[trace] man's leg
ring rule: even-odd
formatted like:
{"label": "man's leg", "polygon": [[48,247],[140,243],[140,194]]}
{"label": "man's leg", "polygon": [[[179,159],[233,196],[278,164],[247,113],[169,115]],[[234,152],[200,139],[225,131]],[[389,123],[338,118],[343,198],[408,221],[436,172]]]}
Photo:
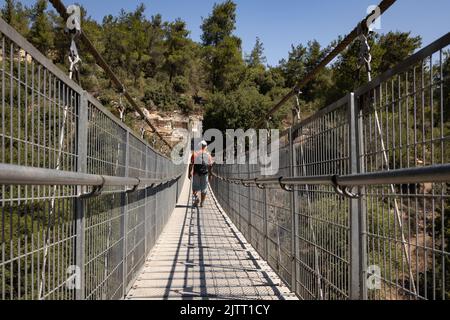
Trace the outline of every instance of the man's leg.
{"label": "man's leg", "polygon": [[199,202],[200,202],[199,197],[198,195],[199,191],[194,191],[193,194],[193,205],[194,207],[198,206]]}
{"label": "man's leg", "polygon": [[193,206],[196,207],[198,206],[199,202],[200,201],[198,196],[199,190],[199,183],[198,178],[199,177],[195,176],[193,178],[193,198],[192,203],[193,201]]}
{"label": "man's leg", "polygon": [[207,197],[208,189],[208,176],[204,176],[203,178],[202,176],[201,187],[202,190],[201,195],[201,203],[200,205],[202,208]]}
{"label": "man's leg", "polygon": [[201,202],[200,206],[203,207],[204,203],[205,202],[207,197],[207,193],[202,193],[201,196]]}

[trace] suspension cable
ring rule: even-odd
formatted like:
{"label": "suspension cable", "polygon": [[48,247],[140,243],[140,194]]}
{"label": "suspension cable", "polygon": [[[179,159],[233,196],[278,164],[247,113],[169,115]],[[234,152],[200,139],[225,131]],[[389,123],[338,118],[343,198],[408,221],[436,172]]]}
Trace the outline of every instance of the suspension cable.
{"label": "suspension cable", "polygon": [[[298,90],[301,90],[307,84],[315,78],[319,72],[323,69],[331,62],[354,41],[359,35],[358,28],[361,24],[365,25],[369,24],[373,18],[373,12],[364,19],[359,23],[357,27],[338,44],[319,64],[296,85],[286,96],[282,98],[280,102],[275,105],[266,115],[262,120],[257,123],[256,127],[259,128],[263,126],[266,119],[267,119],[281,109],[281,107],[289,101],[293,97],[297,94]],[[380,15],[384,14],[397,0],[383,0],[378,7],[380,10]]]}
{"label": "suspension cable", "polygon": [[[137,104],[135,100],[131,96],[122,83],[112,70],[111,68],[101,55],[96,49],[92,43],[83,31],[81,31],[79,37],[80,39],[86,47],[88,51],[92,54],[95,59],[97,64],[102,68],[109,77],[119,91],[123,93],[123,96],[127,99],[129,103],[152,130],[167,147],[172,151],[172,146],[161,134],[147,117],[142,110]],[[69,15],[65,6],[61,0],[49,0],[55,9],[64,20],[68,19]]]}

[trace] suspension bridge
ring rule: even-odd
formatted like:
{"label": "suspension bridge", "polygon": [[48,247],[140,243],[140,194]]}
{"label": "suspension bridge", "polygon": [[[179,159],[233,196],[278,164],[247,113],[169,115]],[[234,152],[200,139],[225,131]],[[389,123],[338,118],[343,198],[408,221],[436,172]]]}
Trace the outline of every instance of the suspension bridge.
{"label": "suspension bridge", "polygon": [[[210,187],[211,196],[203,208],[193,207],[186,164],[176,164],[167,156],[171,147],[145,115],[111,69],[76,23],[71,50],[71,71],[68,76],[0,17],[0,72],[2,95],[0,106],[0,204],[0,299],[5,300],[113,300],[117,299],[138,300],[236,300],[444,300],[449,298],[449,265],[448,222],[450,169],[448,107],[450,34],[446,34],[385,73],[372,79],[366,27],[369,15],[326,56],[323,61],[262,119],[261,126],[294,96],[353,41],[360,40],[362,44],[361,58],[369,75],[369,82],[305,120],[299,120],[281,134],[279,143],[269,142],[269,151],[280,155],[280,170],[276,176],[261,176],[262,166],[247,153],[247,164],[215,165]],[[75,41],[82,41],[115,85],[163,143],[156,149],[113,115],[72,79],[79,59]],[[52,0],[53,5],[63,18],[70,19],[70,13],[60,1]],[[385,1],[379,7],[382,15],[395,1]],[[197,130],[191,127],[187,150]]]}

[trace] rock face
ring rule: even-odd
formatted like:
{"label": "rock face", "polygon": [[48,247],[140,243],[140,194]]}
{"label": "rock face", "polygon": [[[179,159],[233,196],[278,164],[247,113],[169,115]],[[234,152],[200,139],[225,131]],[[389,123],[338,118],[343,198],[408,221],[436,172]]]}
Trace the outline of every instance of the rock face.
{"label": "rock face", "polygon": [[[147,117],[166,140],[173,145],[175,145],[181,141],[192,123],[197,123],[202,120],[202,117],[197,115],[189,116],[184,115],[177,111],[168,113],[163,113],[155,112],[144,110],[144,113]],[[144,132],[151,132],[151,130],[145,122],[141,121],[139,124]]]}

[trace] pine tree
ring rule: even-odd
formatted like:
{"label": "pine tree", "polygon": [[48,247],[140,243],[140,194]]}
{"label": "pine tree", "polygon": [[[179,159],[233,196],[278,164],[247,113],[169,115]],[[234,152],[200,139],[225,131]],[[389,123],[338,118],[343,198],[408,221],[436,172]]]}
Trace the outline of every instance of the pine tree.
{"label": "pine tree", "polygon": [[29,9],[23,6],[19,1],[13,0],[5,0],[5,3],[1,10],[1,15],[4,20],[21,34],[26,37],[29,31]]}
{"label": "pine tree", "polygon": [[264,47],[259,37],[258,38],[257,36],[255,45],[251,53],[246,58],[246,62],[248,66],[252,68],[263,65],[263,66],[267,63],[267,59],[264,55]]}
{"label": "pine tree", "polygon": [[186,23],[179,18],[175,22],[169,23],[166,29],[166,48],[164,70],[168,73],[170,83],[177,76],[184,76],[189,67],[189,63],[191,59],[191,50],[188,50],[192,43],[188,37],[190,32],[186,28]]}
{"label": "pine tree", "polygon": [[226,2],[219,4],[214,5],[212,14],[208,18],[204,19],[201,28],[203,32],[201,38],[205,46],[217,46],[228,37],[230,37],[235,29],[236,19],[236,5],[232,0],[227,0]]}
{"label": "pine tree", "polygon": [[203,20],[202,28],[203,32],[202,37],[203,43],[205,47],[205,59],[209,76],[209,80],[212,85],[212,91],[228,91],[236,89],[244,72],[244,64],[241,47],[242,41],[231,33],[235,30],[236,16],[236,4],[229,0],[221,4],[214,5],[212,14],[207,18]]}
{"label": "pine tree", "polygon": [[45,54],[49,53],[50,49],[52,49],[54,45],[54,41],[55,37],[52,24],[46,11],[47,9],[47,0],[38,0],[35,6],[33,7],[31,15],[32,26],[29,35],[29,39],[32,44]]}

